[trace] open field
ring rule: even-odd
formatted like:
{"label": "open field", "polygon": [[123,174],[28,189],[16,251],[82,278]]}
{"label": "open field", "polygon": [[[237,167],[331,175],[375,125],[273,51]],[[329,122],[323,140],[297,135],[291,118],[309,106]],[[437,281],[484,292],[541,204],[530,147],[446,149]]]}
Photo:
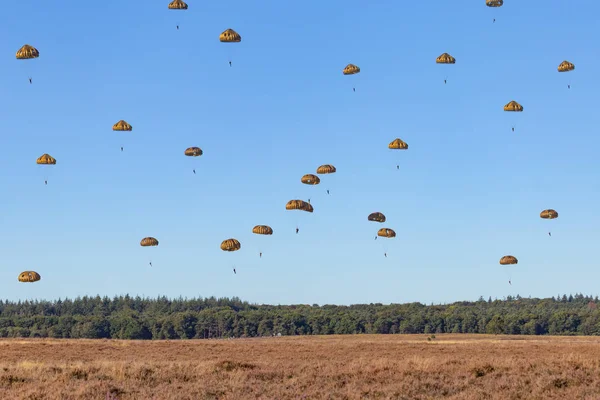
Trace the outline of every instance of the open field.
{"label": "open field", "polygon": [[224,340],[152,341],[13,339],[0,339],[0,399],[322,399],[555,399],[600,399],[600,337],[566,337],[463,335],[439,335],[429,342],[426,335],[349,335],[342,336],[285,337]]}

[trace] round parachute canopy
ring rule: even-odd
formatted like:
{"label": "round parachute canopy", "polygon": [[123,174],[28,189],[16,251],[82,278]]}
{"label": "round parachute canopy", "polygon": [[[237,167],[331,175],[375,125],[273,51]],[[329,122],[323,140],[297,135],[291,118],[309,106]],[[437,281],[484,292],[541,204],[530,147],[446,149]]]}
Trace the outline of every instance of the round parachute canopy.
{"label": "round parachute canopy", "polygon": [[382,228],[378,231],[377,235],[382,237],[391,238],[396,237],[396,234],[394,230],[389,228]]}
{"label": "round parachute canopy", "polygon": [[518,262],[517,258],[511,255],[509,255],[502,257],[500,260],[500,264],[503,265],[511,265],[518,264]]}
{"label": "round parachute canopy", "polygon": [[266,235],[271,235],[273,234],[273,230],[270,226],[264,225],[256,225],[252,230],[252,232],[255,234]]}
{"label": "round parachute canopy", "polygon": [[302,200],[290,200],[286,205],[286,210],[299,210],[308,212],[312,213],[314,211],[313,206],[309,203],[305,202]]}
{"label": "round parachute canopy", "polygon": [[408,144],[398,138],[397,138],[390,143],[389,142],[388,148],[391,149],[405,150],[408,149]]}
{"label": "round parachute canopy", "polygon": [[328,164],[326,164],[318,167],[316,171],[317,174],[329,174],[334,173],[336,172],[336,168],[332,165]]}
{"label": "round parachute canopy", "polygon": [[503,4],[503,0],[486,0],[486,5],[489,7],[501,7]]}
{"label": "round parachute canopy", "polygon": [[188,8],[188,6],[184,1],[180,0],[173,0],[173,1],[169,3],[168,8],[174,10],[187,10]]}
{"label": "round parachute canopy", "polygon": [[144,247],[154,246],[158,246],[159,242],[156,238],[150,237],[146,237],[141,240],[140,245]]}
{"label": "round parachute canopy", "polygon": [[348,64],[343,70],[343,74],[346,75],[350,75],[360,73],[360,68],[357,66],[353,64]]}
{"label": "round parachute canopy", "polygon": [[369,213],[368,220],[370,221],[382,223],[386,221],[386,218],[384,214],[380,212],[375,212],[370,214]]}
{"label": "round parachute canopy", "polygon": [[311,174],[307,174],[301,177],[301,183],[309,185],[316,185],[320,183],[320,179],[318,176]]}
{"label": "round parachute canopy", "polygon": [[223,241],[220,246],[221,250],[231,252],[239,250],[241,246],[240,242],[237,239],[231,238]]}
{"label": "round parachute canopy", "polygon": [[37,157],[36,163],[42,165],[55,165],[57,160],[48,154],[43,154],[43,155],[38,158]]}
{"label": "round parachute canopy", "polygon": [[511,101],[504,106],[504,111],[515,112],[522,112],[523,110],[523,106],[513,100],[514,101]]}
{"label": "round parachute canopy", "polygon": [[228,29],[226,30],[220,34],[219,40],[222,42],[231,43],[237,42],[241,42],[241,36],[236,32],[232,29]]}
{"label": "round parachute canopy", "polygon": [[444,53],[442,54],[436,58],[436,63],[443,64],[455,64],[455,59],[454,57],[447,53]]}
{"label": "round parachute canopy", "polygon": [[29,59],[38,58],[39,56],[39,51],[35,48],[34,47],[27,44],[26,44],[20,48],[16,53],[16,58],[19,59]]}
{"label": "round parachute canopy", "polygon": [[547,219],[553,219],[558,218],[558,212],[552,209],[545,209],[547,210],[543,210],[540,214],[540,218]]}
{"label": "round parachute canopy", "polygon": [[33,271],[25,271],[21,273],[20,273],[17,279],[21,282],[35,282],[40,280],[41,276],[37,272]]}
{"label": "round parachute canopy", "polygon": [[188,147],[184,152],[185,156],[195,157],[200,156],[204,153],[203,152],[200,148],[196,147]]}
{"label": "round parachute canopy", "polygon": [[125,121],[124,120],[120,120],[115,124],[113,126],[113,131],[132,131],[132,126]]}
{"label": "round parachute canopy", "polygon": [[558,66],[558,72],[566,72],[571,71],[575,69],[575,65],[565,60]]}

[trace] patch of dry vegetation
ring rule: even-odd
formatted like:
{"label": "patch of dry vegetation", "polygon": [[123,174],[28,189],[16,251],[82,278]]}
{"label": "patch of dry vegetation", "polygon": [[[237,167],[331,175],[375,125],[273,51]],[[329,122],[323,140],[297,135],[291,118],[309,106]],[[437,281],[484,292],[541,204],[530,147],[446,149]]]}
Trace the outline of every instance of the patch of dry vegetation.
{"label": "patch of dry vegetation", "polygon": [[0,399],[62,400],[75,399],[236,399],[492,399],[600,399],[600,338],[578,337],[521,337],[477,335],[439,335],[431,341],[424,335],[349,335],[343,336],[288,337],[225,340],[169,341],[60,340],[36,339],[0,340]]}

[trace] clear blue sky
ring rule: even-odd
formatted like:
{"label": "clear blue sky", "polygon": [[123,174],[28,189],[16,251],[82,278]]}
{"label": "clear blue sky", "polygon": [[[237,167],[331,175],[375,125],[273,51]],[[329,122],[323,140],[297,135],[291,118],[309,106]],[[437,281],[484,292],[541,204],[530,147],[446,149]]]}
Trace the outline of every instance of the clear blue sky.
{"label": "clear blue sky", "polygon": [[[81,3],[27,1],[4,3],[0,19],[0,169],[0,299],[75,297],[81,295],[237,296],[258,303],[444,302],[520,294],[542,297],[565,293],[598,293],[599,194],[598,133],[599,54],[595,26],[600,6],[592,0],[538,2],[507,0],[501,9],[487,8],[484,1],[328,1],[298,2],[266,1],[189,2],[188,11],[169,11],[166,1],[106,1]],[[324,163],[334,164],[339,172],[322,178],[321,186],[302,186],[299,178]],[[373,240],[379,224],[367,222],[368,213],[383,211],[397,238]],[[287,200],[311,197],[314,214],[285,211]],[[41,51],[38,60],[17,61],[14,53],[26,42]],[[512,287],[498,260],[508,253],[520,259],[512,274]],[[242,34],[242,43],[221,44],[217,36],[229,27]],[[38,270],[43,280],[33,284],[18,283],[17,276],[22,270]],[[241,241],[242,249],[234,254],[220,251],[220,241],[232,237]],[[269,224],[276,232],[271,238],[251,234],[255,224]],[[57,165],[45,169],[34,162],[44,152],[56,157]],[[409,144],[408,151],[388,151],[387,144],[398,136]],[[524,113],[505,113],[501,108],[512,99],[524,105]],[[456,65],[436,65],[435,58],[445,51],[456,57]],[[112,125],[122,118],[133,125],[133,132],[112,132]],[[542,209],[555,208],[561,216],[552,222],[538,218]],[[559,75],[557,65],[565,59],[576,64],[575,71]],[[141,248],[138,242],[147,235],[161,241],[157,248]],[[341,70],[350,62],[361,67],[361,74],[344,77]],[[203,157],[185,158],[182,151],[191,146],[202,147]],[[297,213],[301,232],[294,234]]]}

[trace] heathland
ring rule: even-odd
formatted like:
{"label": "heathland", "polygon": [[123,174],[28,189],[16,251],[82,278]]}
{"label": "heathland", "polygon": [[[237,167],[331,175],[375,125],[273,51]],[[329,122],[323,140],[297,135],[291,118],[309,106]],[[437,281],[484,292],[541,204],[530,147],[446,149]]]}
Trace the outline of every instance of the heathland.
{"label": "heathland", "polygon": [[68,400],[73,399],[158,399],[162,400],[241,399],[463,399],[467,400],[548,399],[598,399],[600,395],[600,337],[577,337],[443,334],[439,335],[344,335],[162,341],[22,339],[0,339],[0,399]]}

